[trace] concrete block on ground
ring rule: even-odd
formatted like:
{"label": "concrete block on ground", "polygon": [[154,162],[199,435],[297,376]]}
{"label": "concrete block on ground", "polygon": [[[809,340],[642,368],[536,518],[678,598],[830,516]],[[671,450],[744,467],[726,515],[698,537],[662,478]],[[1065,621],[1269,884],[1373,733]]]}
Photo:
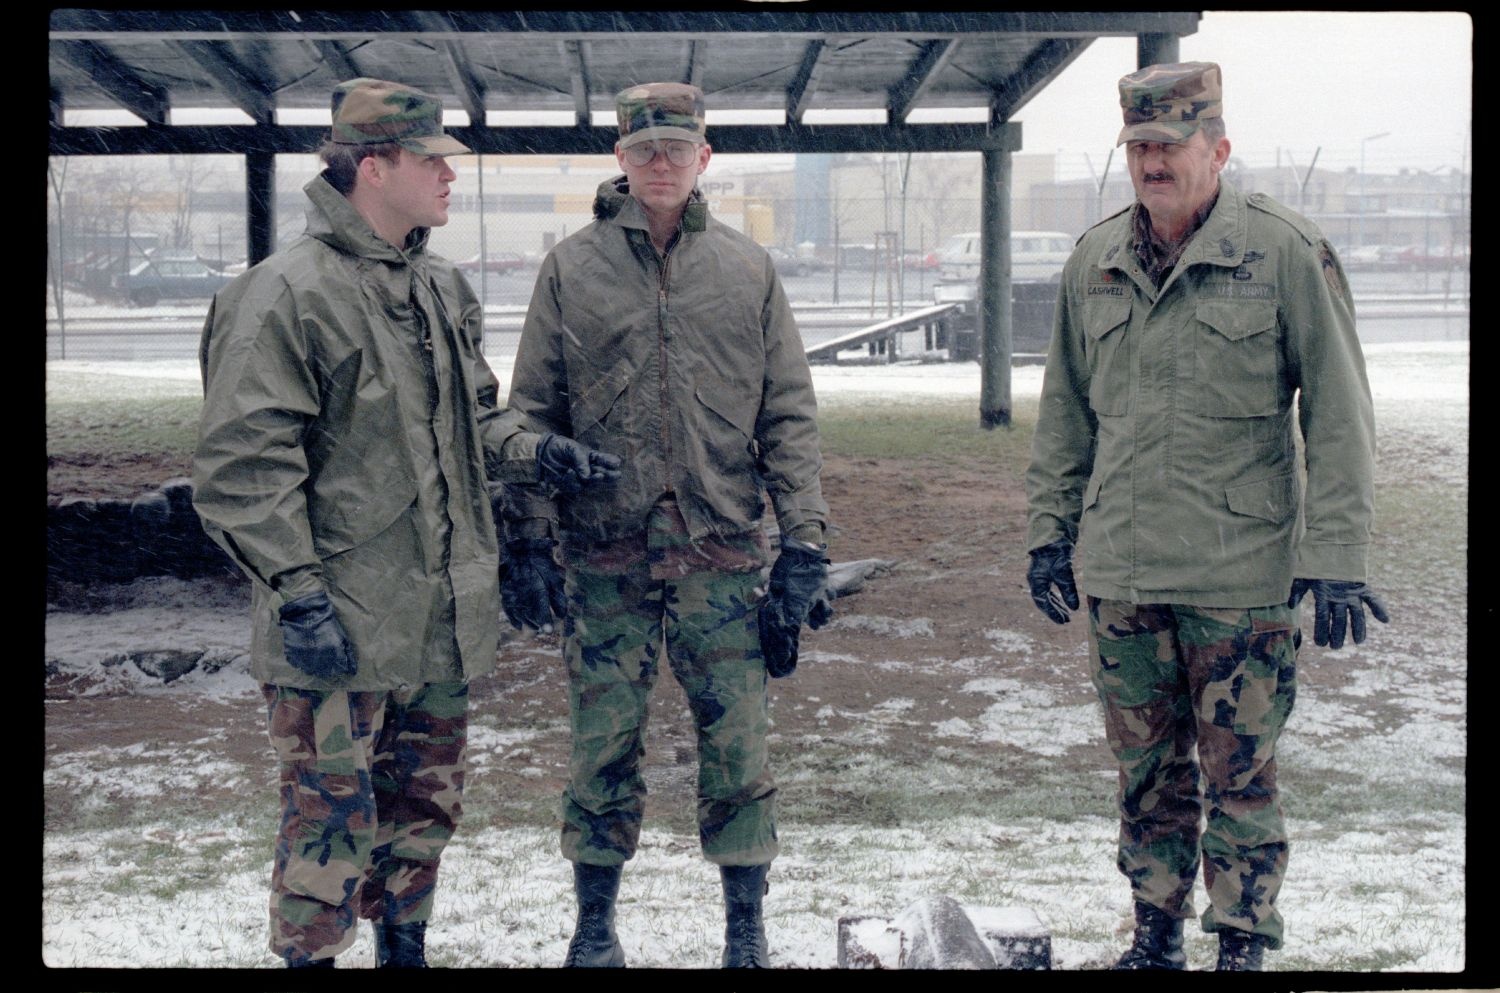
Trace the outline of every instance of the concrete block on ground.
{"label": "concrete block on ground", "polygon": [[870,916],[840,917],[838,924],[837,964],[839,968],[860,969],[897,969],[904,957],[904,937],[890,918]]}
{"label": "concrete block on ground", "polygon": [[1002,907],[967,907],[969,917],[994,956],[996,968],[1018,970],[1051,970],[1052,954],[1049,930],[1036,913],[1028,908]]}
{"label": "concrete block on ground", "polygon": [[837,965],[841,968],[899,969],[974,969],[1048,970],[1052,967],[1050,931],[1035,912],[1025,907],[964,907],[950,898],[942,896],[920,900],[894,918],[872,915],[842,917],[838,921]]}
{"label": "concrete block on ground", "polygon": [[940,895],[921,899],[904,910],[893,922],[906,938],[907,950],[901,968],[931,970],[970,970],[995,968],[995,959],[963,907],[951,897]]}

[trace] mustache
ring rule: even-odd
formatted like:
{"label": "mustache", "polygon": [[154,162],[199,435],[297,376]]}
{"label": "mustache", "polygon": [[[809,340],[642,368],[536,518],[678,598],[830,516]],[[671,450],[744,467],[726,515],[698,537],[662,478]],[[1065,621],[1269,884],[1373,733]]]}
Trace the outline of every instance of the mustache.
{"label": "mustache", "polygon": [[1175,177],[1170,172],[1164,171],[1143,173],[1143,181],[1150,182],[1169,181],[1173,181]]}

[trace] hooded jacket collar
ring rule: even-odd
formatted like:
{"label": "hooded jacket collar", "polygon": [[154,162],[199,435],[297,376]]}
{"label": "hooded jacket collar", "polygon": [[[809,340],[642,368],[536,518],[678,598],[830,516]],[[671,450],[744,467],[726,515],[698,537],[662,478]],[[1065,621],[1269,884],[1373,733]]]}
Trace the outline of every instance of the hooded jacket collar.
{"label": "hooded jacket collar", "polygon": [[308,235],[344,253],[394,264],[406,264],[424,253],[431,228],[417,227],[408,234],[404,248],[399,249],[380,237],[346,197],[333,188],[321,173],[306,184],[303,189],[310,201],[306,211]]}
{"label": "hooded jacket collar", "polygon": [[[629,192],[628,178],[622,174],[601,183],[597,189],[593,209],[595,218],[601,220],[613,219],[623,227],[640,229],[650,232],[649,223],[643,207]],[[681,228],[683,232],[700,232],[706,229],[708,216],[707,203],[696,185],[690,195],[684,210]]]}

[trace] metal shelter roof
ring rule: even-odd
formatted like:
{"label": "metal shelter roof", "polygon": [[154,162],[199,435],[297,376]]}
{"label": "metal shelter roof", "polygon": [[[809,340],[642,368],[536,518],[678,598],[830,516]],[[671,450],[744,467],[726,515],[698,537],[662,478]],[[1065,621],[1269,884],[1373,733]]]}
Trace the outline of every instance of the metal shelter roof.
{"label": "metal shelter roof", "polygon": [[[446,107],[466,111],[471,124],[449,130],[476,151],[507,154],[608,152],[614,143],[613,98],[618,91],[644,81],[677,80],[699,84],[707,94],[713,146],[720,152],[996,149],[1002,126],[1098,36],[1174,39],[1198,30],[1198,12],[824,12],[744,4],[718,11],[191,11],[53,10],[49,20],[50,144],[53,154],[120,154],[176,152],[305,152],[317,147],[327,127],[279,123],[278,110],[326,108],[335,83],[358,75],[395,79],[441,96]],[[63,110],[126,109],[143,120],[144,127],[64,127]],[[173,125],[174,109],[235,108],[255,122],[248,125]],[[987,108],[988,123],[909,124],[910,114],[923,108]],[[562,111],[563,126],[487,126],[489,111]],[[811,110],[885,110],[885,124],[806,124],[804,116]],[[784,111],[785,123],[719,124],[711,116],[726,111]],[[594,112],[610,115],[596,127]]]}

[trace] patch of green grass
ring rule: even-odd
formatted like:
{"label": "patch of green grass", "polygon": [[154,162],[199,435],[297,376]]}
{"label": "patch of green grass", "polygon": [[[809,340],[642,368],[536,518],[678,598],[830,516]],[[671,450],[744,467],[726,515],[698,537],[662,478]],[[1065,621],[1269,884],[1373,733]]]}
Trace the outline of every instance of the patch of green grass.
{"label": "patch of green grass", "polygon": [[1438,584],[1427,591],[1461,599],[1467,587],[1468,490],[1442,485],[1423,479],[1405,479],[1376,486],[1376,537],[1371,549],[1370,582],[1379,590],[1411,585],[1415,576],[1425,577]]}
{"label": "patch of green grass", "polygon": [[558,821],[559,791],[551,789],[534,789],[523,792],[510,788],[500,788],[495,777],[485,775],[486,770],[471,771],[466,783],[463,801],[465,819],[484,824],[500,824],[517,827],[553,828]]}
{"label": "patch of green grass", "polygon": [[1063,823],[1078,817],[1113,816],[1113,794],[1108,784],[1101,784],[1096,770],[1046,757],[926,759],[918,762],[872,754],[862,746],[830,741],[772,757],[780,790],[779,806],[787,819],[803,823],[857,823],[883,827],[909,826],[935,820],[963,817],[998,820],[1035,818]]}
{"label": "patch of green grass", "polygon": [[48,395],[45,403],[47,444],[49,454],[90,453],[162,453],[188,455],[194,450],[202,400],[196,396],[171,395],[147,389],[140,395],[123,395],[117,377],[64,373],[49,373]]}
{"label": "patch of green grass", "polygon": [[1285,775],[1278,781],[1286,810],[1299,821],[1326,824],[1333,832],[1359,827],[1383,832],[1402,830],[1420,832],[1430,817],[1447,815],[1462,817],[1466,801],[1462,789],[1437,786],[1420,776],[1397,777],[1380,775],[1374,771],[1346,772],[1297,766],[1293,775]]}
{"label": "patch of green grass", "polygon": [[841,396],[819,407],[819,428],[824,452],[841,456],[891,459],[930,457],[954,463],[974,462],[989,466],[1002,463],[1023,472],[1030,456],[1031,439],[1036,417],[1036,400],[1023,400],[1013,412],[1012,426],[987,430],[980,426],[977,405],[972,399],[901,398],[872,397],[862,401]]}

